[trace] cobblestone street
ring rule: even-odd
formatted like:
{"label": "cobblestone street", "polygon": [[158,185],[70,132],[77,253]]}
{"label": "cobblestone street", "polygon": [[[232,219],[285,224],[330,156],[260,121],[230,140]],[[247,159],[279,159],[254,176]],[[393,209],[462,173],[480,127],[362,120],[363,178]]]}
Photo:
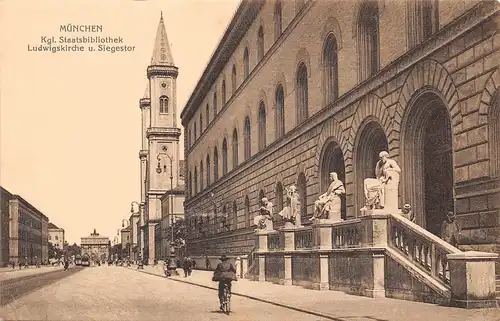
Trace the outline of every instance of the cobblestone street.
{"label": "cobblestone street", "polygon": [[266,282],[257,282],[241,279],[233,286],[232,307],[233,312],[229,317],[218,312],[217,295],[215,289],[216,283],[211,281],[211,272],[201,271],[194,271],[192,276],[185,278],[181,275],[170,280],[163,277],[161,266],[147,267],[143,270],[113,266],[87,267],[82,271],[26,295],[0,309],[0,319],[9,320],[194,320],[303,320],[368,321],[431,320],[437,314],[441,321],[450,320],[486,320],[490,321],[499,320],[500,309],[466,310],[392,299],[373,299],[349,295],[336,291],[321,291],[307,290],[300,287],[286,287]]}
{"label": "cobblestone street", "polygon": [[[0,319],[7,320],[194,320],[198,321],[207,320],[305,320],[329,320],[320,317],[287,309],[237,296],[233,296],[231,300],[233,313],[229,316],[218,312],[217,293],[212,290],[170,280],[120,267],[110,266],[86,268],[82,271],[32,293],[28,294],[0,309]],[[365,319],[349,319],[355,321]]]}

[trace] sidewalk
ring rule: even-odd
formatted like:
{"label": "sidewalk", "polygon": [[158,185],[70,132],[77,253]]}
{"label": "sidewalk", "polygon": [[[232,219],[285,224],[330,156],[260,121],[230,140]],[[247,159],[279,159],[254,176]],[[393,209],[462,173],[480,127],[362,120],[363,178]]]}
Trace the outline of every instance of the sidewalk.
{"label": "sidewalk", "polygon": [[[419,320],[426,321],[435,319],[438,313],[440,321],[451,320],[459,320],[496,321],[500,320],[500,309],[485,309],[469,310],[439,306],[431,304],[385,298],[377,299],[351,295],[338,291],[322,291],[310,290],[297,286],[286,286],[265,282],[260,282],[241,279],[233,283],[232,294],[252,299],[338,321],[356,320],[377,320],[384,321]],[[177,269],[180,275],[169,278],[171,280],[217,290],[217,283],[211,281],[212,272],[199,270],[194,270],[191,276],[184,278],[182,269]],[[165,278],[161,264],[156,266],[144,266],[144,270],[137,271],[160,276]],[[136,265],[130,268],[136,270]]]}
{"label": "sidewalk", "polygon": [[43,266],[39,268],[32,266],[28,268],[19,269],[16,265],[16,269],[8,268],[0,268],[0,282],[4,280],[12,279],[21,277],[54,271],[61,270],[65,269],[61,266]]}

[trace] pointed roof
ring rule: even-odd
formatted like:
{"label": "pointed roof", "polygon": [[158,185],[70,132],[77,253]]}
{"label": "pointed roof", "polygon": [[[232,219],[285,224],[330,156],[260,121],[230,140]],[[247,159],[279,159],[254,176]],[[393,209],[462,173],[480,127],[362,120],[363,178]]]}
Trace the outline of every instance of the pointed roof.
{"label": "pointed roof", "polygon": [[149,82],[148,80],[147,84],[143,97],[144,98],[150,98],[150,87]]}
{"label": "pointed roof", "polygon": [[162,12],[161,16],[157,31],[153,52],[151,60],[151,65],[167,65],[174,66],[174,62],[169,43],[165,27]]}

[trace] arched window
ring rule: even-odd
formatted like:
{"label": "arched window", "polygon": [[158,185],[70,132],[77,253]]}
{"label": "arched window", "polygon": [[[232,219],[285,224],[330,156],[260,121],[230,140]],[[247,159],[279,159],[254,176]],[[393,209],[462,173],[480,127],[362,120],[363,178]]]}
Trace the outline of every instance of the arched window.
{"label": "arched window", "polygon": [[284,205],[283,204],[284,201],[283,200],[284,196],[283,187],[281,182],[277,182],[275,190],[276,200],[276,209],[278,213],[282,210]]}
{"label": "arched window", "polygon": [[[226,224],[227,216],[227,212],[226,205],[224,205],[222,210],[221,225],[225,225]],[[225,226],[221,226],[219,227],[225,228]]]}
{"label": "arched window", "polygon": [[488,130],[489,134],[490,162],[490,177],[495,178],[500,176],[500,89],[497,89],[493,94],[489,110],[489,126]]}
{"label": "arched window", "polygon": [[308,118],[308,78],[307,69],[304,63],[300,63],[300,64],[297,70],[296,88],[297,88],[296,94],[297,114],[296,112],[297,118],[297,124],[300,124]]}
{"label": "arched window", "polygon": [[277,87],[275,96],[276,106],[276,139],[277,139],[283,136],[285,132],[285,128],[284,97],[284,93],[283,88],[281,84],[280,83]]}
{"label": "arched window", "polygon": [[325,105],[327,105],[334,101],[338,98],[338,67],[337,46],[337,42],[335,36],[331,33],[327,38],[324,45],[323,54],[323,69],[325,102]]}
{"label": "arched window", "polygon": [[251,156],[251,126],[250,119],[247,115],[245,118],[244,125],[244,159],[246,160],[250,158]]}
{"label": "arched window", "polygon": [[197,125],[195,120],[194,122],[194,142],[193,142],[194,144],[197,138]]}
{"label": "arched window", "polygon": [[236,168],[238,165],[238,136],[236,128],[233,131],[232,142],[233,160],[233,168]]}
{"label": "arched window", "polygon": [[410,1],[406,2],[407,18],[407,35],[409,50],[432,36],[439,28],[439,15],[438,0],[421,0],[419,1]]}
{"label": "arched window", "polygon": [[199,119],[200,133],[200,137],[203,131],[203,123],[202,116],[202,112],[200,112]]}
{"label": "arched window", "polygon": [[162,114],[168,113],[168,97],[163,95],[164,96],[160,96],[159,100],[160,104],[160,108],[159,112]]}
{"label": "arched window", "polygon": [[218,150],[216,146],[214,149],[214,181],[215,183],[218,179],[219,172],[218,167],[218,161],[219,163],[218,156]]}
{"label": "arched window", "polygon": [[203,160],[200,160],[200,193],[204,188],[204,171]]}
{"label": "arched window", "polygon": [[213,96],[213,104],[214,114],[214,118],[217,114],[217,93],[215,92]]}
{"label": "arched window", "polygon": [[365,0],[361,6],[358,18],[357,29],[358,52],[359,60],[359,81],[361,82],[367,79],[376,73],[379,69],[379,57],[380,53],[379,36],[379,10],[377,1],[373,0]]}
{"label": "arched window", "polygon": [[282,7],[281,0],[277,0],[275,4],[274,18],[275,28],[275,41],[281,36],[282,32]]}
{"label": "arched window", "polygon": [[206,166],[207,170],[206,175],[206,182],[207,188],[210,184],[211,178],[210,168],[211,168],[210,160],[210,156],[211,155],[207,154],[206,159]]}
{"label": "arched window", "polygon": [[192,147],[191,146],[192,141],[191,143],[191,137],[192,133],[190,128],[188,131],[187,140],[188,148]]}
{"label": "arched window", "polygon": [[238,210],[236,201],[233,201],[232,219],[232,229],[236,230],[238,225],[237,224]]}
{"label": "arched window", "polygon": [[244,63],[244,79],[246,79],[248,77],[249,73],[249,52],[247,46],[244,51],[243,59]]}
{"label": "arched window", "polygon": [[209,106],[207,102],[206,109],[206,117],[207,127],[208,127],[210,120],[209,115],[210,117],[209,110]]}
{"label": "arched window", "polygon": [[236,81],[236,69],[235,65],[233,65],[232,70],[232,80],[231,78],[232,84],[232,94],[233,96],[237,88]]}
{"label": "arched window", "polygon": [[258,59],[259,61],[263,58],[264,54],[264,36],[263,27],[261,26],[258,31],[258,38],[257,42],[258,52]]}
{"label": "arched window", "polygon": [[197,194],[198,192],[198,173],[197,168],[195,165],[194,176],[194,194]]}
{"label": "arched window", "polygon": [[246,196],[245,199],[245,226],[251,226],[250,209],[250,202],[248,196]]}
{"label": "arched window", "polygon": [[301,214],[302,218],[307,216],[307,199],[306,178],[304,174],[305,173],[300,173],[298,179],[297,183],[297,187],[300,199]]}
{"label": "arched window", "polygon": [[223,80],[222,83],[222,106],[224,106],[226,102],[226,87],[225,80]]}
{"label": "arched window", "polygon": [[266,112],[264,102],[261,101],[259,105],[259,136],[258,141],[259,151],[265,148],[266,146]]}
{"label": "arched window", "polygon": [[227,142],[226,138],[224,138],[222,146],[222,174],[225,175],[227,174],[228,170],[228,164],[227,159],[228,153],[227,148],[228,150]]}
{"label": "arched window", "polygon": [[189,171],[189,176],[188,187],[188,191],[189,197],[192,197],[193,193],[193,186],[192,177],[192,173],[193,172]]}

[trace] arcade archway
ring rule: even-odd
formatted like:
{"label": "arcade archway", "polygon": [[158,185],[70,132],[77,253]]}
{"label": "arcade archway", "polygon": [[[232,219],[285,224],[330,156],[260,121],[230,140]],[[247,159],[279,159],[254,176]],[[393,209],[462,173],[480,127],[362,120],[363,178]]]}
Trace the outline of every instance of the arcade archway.
{"label": "arcade archway", "polygon": [[[336,141],[330,140],[325,143],[321,156],[320,165],[320,191],[318,196],[326,192],[330,184],[329,174],[332,172],[336,172],[340,180],[345,184],[345,167],[343,154],[340,145]],[[345,197],[341,195],[341,215],[342,219],[346,219],[346,204]]]}
{"label": "arcade archway", "polygon": [[355,180],[356,184],[355,205],[356,216],[359,216],[360,209],[365,205],[364,186],[364,179],[369,178],[374,178],[376,165],[379,159],[379,153],[382,151],[388,151],[388,142],[383,128],[377,120],[368,118],[360,128],[360,130],[355,148]]}
{"label": "arcade archway", "polygon": [[436,235],[440,235],[440,227],[446,212],[454,210],[453,193],[453,171],[451,123],[448,110],[445,103],[437,93],[430,91],[425,91],[415,95],[409,104],[407,113],[403,122],[402,145],[403,164],[402,169],[402,177],[404,202],[411,204],[416,215],[417,223]]}

